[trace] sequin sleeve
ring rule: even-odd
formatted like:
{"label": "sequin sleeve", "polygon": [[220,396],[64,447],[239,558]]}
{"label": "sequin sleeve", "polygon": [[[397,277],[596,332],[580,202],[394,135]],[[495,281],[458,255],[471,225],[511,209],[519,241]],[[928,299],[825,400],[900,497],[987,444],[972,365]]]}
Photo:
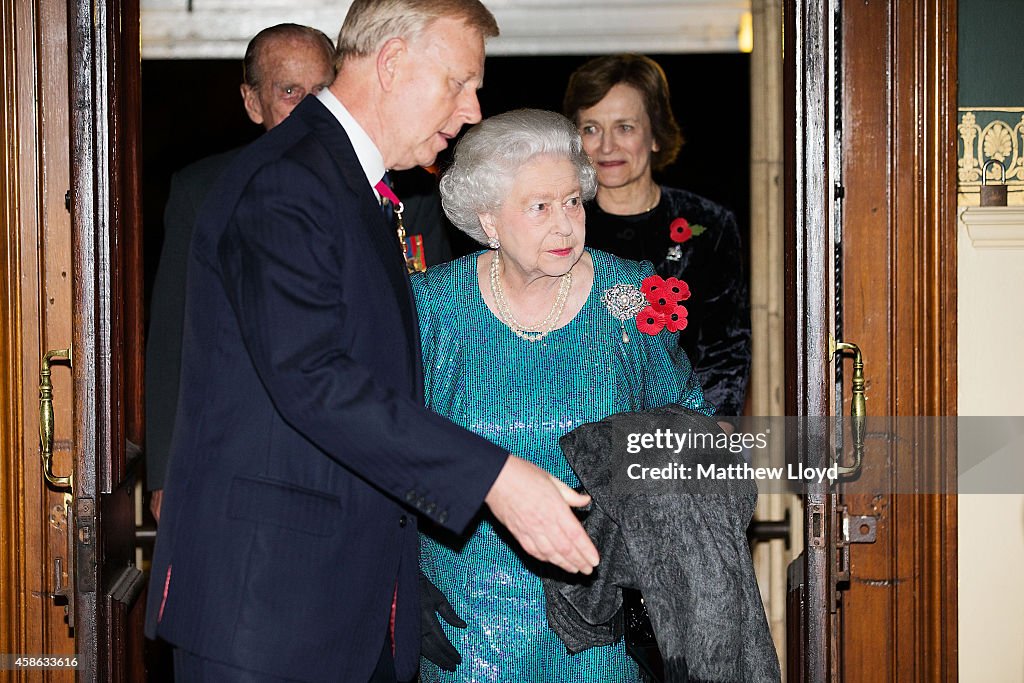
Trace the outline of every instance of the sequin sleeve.
{"label": "sequin sleeve", "polygon": [[419,327],[422,358],[422,365],[424,376],[424,401],[426,406],[431,406],[431,388],[433,384],[432,373],[436,348],[436,341],[433,331],[433,327],[429,281],[429,270],[425,273],[411,273],[410,279],[416,305]]}

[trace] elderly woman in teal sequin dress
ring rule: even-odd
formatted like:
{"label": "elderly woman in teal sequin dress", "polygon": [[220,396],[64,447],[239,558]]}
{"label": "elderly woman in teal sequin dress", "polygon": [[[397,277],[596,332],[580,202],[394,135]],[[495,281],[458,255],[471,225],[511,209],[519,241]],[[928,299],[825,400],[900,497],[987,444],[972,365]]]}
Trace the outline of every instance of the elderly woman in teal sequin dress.
{"label": "elderly woman in teal sequin dress", "polygon": [[[676,336],[686,324],[683,283],[658,279],[650,263],[637,263],[584,247],[584,202],[596,194],[596,178],[575,126],[559,114],[536,110],[519,110],[489,118],[468,132],[455,150],[453,162],[441,180],[442,202],[452,223],[489,248],[413,276],[412,283],[419,313],[427,405],[434,411],[548,470],[571,486],[580,485],[559,449],[558,438],[577,427],[618,412],[651,409],[671,402],[712,414]],[[422,536],[421,569],[467,623],[465,629],[442,623],[444,633],[461,656],[461,663],[450,672],[423,658],[422,681],[576,682],[610,683],[640,680],[637,666],[628,656],[623,642],[570,655],[547,623],[541,577],[554,569],[534,563],[486,516],[460,538]]]}

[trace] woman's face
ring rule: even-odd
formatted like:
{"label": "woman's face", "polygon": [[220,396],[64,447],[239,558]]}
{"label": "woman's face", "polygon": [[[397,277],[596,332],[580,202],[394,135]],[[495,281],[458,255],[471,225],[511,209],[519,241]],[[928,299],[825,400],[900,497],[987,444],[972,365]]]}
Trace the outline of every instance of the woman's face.
{"label": "woman's face", "polygon": [[585,236],[585,222],[580,183],[575,166],[569,160],[558,156],[543,155],[531,159],[518,170],[503,204],[497,211],[480,215],[480,219],[488,238],[498,238],[506,267],[513,267],[530,277],[545,276],[559,276],[569,271],[582,255]]}
{"label": "woman's face", "polygon": [[629,85],[620,83],[613,86],[601,101],[590,107],[579,110],[578,125],[586,151],[595,165],[599,187],[609,189],[628,188],[645,189],[651,177],[651,154],[658,149],[653,137],[650,121],[640,91]]}

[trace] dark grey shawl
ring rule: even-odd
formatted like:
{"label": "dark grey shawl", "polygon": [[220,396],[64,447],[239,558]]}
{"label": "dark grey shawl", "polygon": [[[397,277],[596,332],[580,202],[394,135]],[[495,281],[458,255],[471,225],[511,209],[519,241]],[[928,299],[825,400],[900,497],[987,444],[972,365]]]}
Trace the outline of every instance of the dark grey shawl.
{"label": "dark grey shawl", "polygon": [[656,410],[614,415],[599,422],[581,426],[559,440],[565,456],[594,502],[584,525],[602,554],[602,562],[588,581],[544,579],[549,623],[573,652],[616,641],[621,634],[621,586],[642,591],[670,682],[684,660],[691,680],[722,682],[780,681],[780,669],[755,578],[746,533],[758,495],[753,480],[630,481],[625,475],[630,462],[660,467],[673,462],[695,468],[698,462],[715,462],[723,466],[741,462],[739,456],[715,449],[653,450],[634,455],[626,452],[627,436],[632,433],[651,433],[666,428],[678,433],[722,433],[714,419],[673,404]]}

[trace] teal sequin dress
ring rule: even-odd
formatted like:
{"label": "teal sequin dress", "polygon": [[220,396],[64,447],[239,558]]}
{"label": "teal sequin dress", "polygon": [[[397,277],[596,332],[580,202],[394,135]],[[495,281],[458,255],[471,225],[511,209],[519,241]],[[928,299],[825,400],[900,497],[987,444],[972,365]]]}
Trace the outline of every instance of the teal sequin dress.
{"label": "teal sequin dress", "polygon": [[[619,283],[637,286],[654,271],[650,263],[631,262],[597,250],[588,250],[594,262],[594,286],[580,313],[569,323],[536,343],[523,340],[491,313],[479,292],[476,253],[411,276],[420,320],[427,407],[547,470],[575,488],[579,483],[556,442],[575,427],[619,412],[649,409],[673,402],[711,414],[714,408],[706,401],[674,334],[664,330],[655,337],[639,332],[633,319],[624,322],[629,341],[623,343],[623,327],[602,302],[603,291]],[[452,674],[425,660],[421,660],[421,681],[492,681],[504,683],[614,683],[640,680],[636,664],[627,654],[623,642],[570,655],[546,621],[542,583],[536,572],[552,570],[531,560],[484,516],[466,538],[444,538],[445,546],[426,535],[421,535],[421,570],[449,599],[456,612],[469,624],[465,630],[442,625],[464,661]]]}

